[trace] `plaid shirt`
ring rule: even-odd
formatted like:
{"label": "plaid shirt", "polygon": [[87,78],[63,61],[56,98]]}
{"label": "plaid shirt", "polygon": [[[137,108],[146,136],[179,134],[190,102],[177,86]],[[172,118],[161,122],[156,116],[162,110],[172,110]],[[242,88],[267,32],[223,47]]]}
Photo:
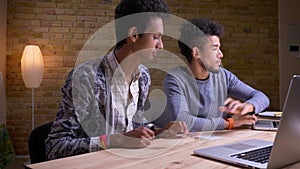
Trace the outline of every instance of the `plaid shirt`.
{"label": "plaid shirt", "polygon": [[[111,52],[103,57],[84,63],[73,69],[68,76],[64,86],[61,91],[63,98],[58,112],[50,133],[46,142],[46,154],[48,159],[55,159],[75,155],[86,153],[100,149],[99,142],[99,136],[105,134],[109,134],[117,132],[124,132],[132,129],[147,122],[142,116],[144,110],[144,106],[150,86],[150,75],[147,68],[141,64],[132,76],[137,78],[132,81],[128,90],[121,90],[113,87],[117,85],[115,79],[119,79],[124,78],[124,72],[121,70],[113,52]],[[127,92],[120,100],[116,102],[117,98],[121,95],[120,91]],[[120,111],[125,107],[132,111]],[[128,91],[130,91],[130,99],[128,102]],[[121,81],[123,85],[125,86],[124,81]]]}
{"label": "plaid shirt", "polygon": [[121,67],[114,56],[115,55],[109,55],[107,60],[108,62],[108,67],[105,69],[108,79],[110,79],[111,92],[113,101],[111,107],[112,105],[111,113],[114,115],[111,118],[113,123],[112,128],[113,131],[122,132],[133,130],[132,119],[134,115],[137,110],[137,104],[139,96],[139,86],[138,80],[140,76],[139,68],[135,70],[132,75],[132,81],[129,86],[126,80],[125,74]]}

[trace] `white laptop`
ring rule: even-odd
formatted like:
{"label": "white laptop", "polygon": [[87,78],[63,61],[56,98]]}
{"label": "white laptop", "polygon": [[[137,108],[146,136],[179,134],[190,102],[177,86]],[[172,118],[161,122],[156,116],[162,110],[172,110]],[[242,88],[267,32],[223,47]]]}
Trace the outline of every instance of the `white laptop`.
{"label": "white laptop", "polygon": [[[247,140],[230,144],[223,145],[206,148],[202,149],[194,150],[194,154],[205,157],[230,163],[244,167],[255,168],[281,168],[292,164],[300,161],[300,110],[299,106],[300,90],[300,75],[294,75],[290,83],[289,89],[286,97],[282,115],[277,133],[274,142],[265,141],[261,140]],[[257,154],[251,157],[257,151],[263,152],[264,151],[269,151],[270,154],[266,153],[265,157],[257,158],[259,156]]]}

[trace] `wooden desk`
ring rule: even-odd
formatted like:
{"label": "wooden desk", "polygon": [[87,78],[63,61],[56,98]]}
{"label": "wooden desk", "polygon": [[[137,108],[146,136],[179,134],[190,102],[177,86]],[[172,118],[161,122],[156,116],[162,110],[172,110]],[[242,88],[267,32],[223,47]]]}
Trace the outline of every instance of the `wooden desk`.
{"label": "wooden desk", "polygon": [[[248,129],[235,129],[237,130],[226,131],[204,132],[194,133],[190,133],[188,137],[184,138],[168,139],[155,139],[152,144],[146,148],[140,149],[110,149],[105,151],[101,151],[60,159],[30,165],[26,166],[33,169],[83,169],[106,168],[115,168],[119,169],[127,168],[131,169],[136,168],[147,169],[145,168],[157,169],[168,168],[172,169],[177,168],[227,168],[239,168],[235,166],[199,157],[193,155],[193,150],[222,144],[254,138],[273,141],[276,133],[271,131],[256,131]],[[199,138],[195,138],[195,136],[208,136],[211,134],[214,136],[207,139]],[[215,136],[221,137],[214,140]]]}

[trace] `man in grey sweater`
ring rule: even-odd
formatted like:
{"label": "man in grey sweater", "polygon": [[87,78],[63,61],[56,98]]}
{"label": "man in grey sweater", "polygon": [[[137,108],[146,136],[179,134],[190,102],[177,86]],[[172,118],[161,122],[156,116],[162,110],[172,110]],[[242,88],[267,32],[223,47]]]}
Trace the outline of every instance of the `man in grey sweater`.
{"label": "man in grey sweater", "polygon": [[156,125],[163,126],[172,120],[185,121],[188,126],[190,131],[215,130],[229,129],[246,124],[254,124],[258,118],[254,115],[266,109],[269,105],[269,98],[263,93],[255,89],[238,79],[238,77],[226,69],[221,67],[221,61],[223,54],[220,49],[220,39],[224,31],[223,25],[205,18],[203,19],[194,19],[189,23],[182,26],[181,35],[178,42],[181,54],[185,56],[188,62],[188,67],[178,67],[170,71],[164,80],[164,91],[167,98],[167,104],[164,112],[156,121]]}

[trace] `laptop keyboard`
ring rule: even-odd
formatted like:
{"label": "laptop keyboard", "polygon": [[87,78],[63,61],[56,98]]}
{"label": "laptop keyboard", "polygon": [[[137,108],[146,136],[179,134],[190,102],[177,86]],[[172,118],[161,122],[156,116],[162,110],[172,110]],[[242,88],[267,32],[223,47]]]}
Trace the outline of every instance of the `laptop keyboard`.
{"label": "laptop keyboard", "polygon": [[269,160],[270,155],[272,148],[272,146],[268,146],[268,147],[261,148],[259,149],[253,150],[246,152],[231,155],[231,157],[234,157],[246,160],[251,161],[257,162],[263,164],[268,162]]}

